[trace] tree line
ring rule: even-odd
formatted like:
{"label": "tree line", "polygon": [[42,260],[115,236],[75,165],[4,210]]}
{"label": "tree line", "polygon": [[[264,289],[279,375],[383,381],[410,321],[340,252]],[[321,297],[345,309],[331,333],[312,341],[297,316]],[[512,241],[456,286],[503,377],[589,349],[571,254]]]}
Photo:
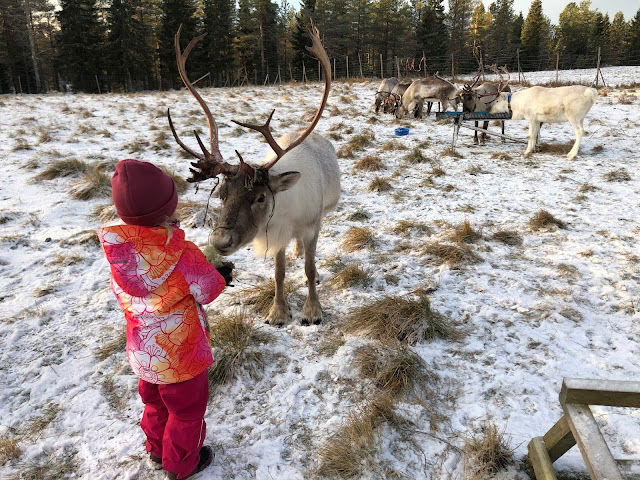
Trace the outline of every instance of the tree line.
{"label": "tree line", "polygon": [[486,8],[481,0],[448,0],[447,11],[443,0],[304,0],[297,10],[284,0],[279,5],[270,0],[91,0],[60,0],[56,7],[48,0],[0,0],[0,92],[5,93],[36,93],[50,90],[96,92],[180,89],[182,84],[177,71],[173,37],[181,24],[182,49],[194,36],[206,34],[191,54],[187,66],[190,78],[200,85],[218,86],[296,80],[318,80],[318,64],[304,47],[310,43],[307,33],[311,18],[320,30],[326,50],[341,76],[386,76],[396,74],[471,73],[481,64],[507,65],[511,72],[556,68],[582,68],[594,66],[600,49],[602,65],[640,65],[640,10],[628,21],[620,11],[612,18],[591,7],[590,0],[569,3],[560,15],[558,25],[553,25],[544,13],[541,0],[533,0],[526,15],[513,9],[513,0],[495,0]]}

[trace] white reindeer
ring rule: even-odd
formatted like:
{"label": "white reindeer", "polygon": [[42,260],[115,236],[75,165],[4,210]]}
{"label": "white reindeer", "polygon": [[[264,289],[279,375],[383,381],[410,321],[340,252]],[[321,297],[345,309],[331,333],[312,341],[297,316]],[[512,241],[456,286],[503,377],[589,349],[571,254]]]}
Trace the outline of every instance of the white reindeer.
{"label": "white reindeer", "polygon": [[541,123],[557,123],[568,122],[574,127],[576,134],[575,144],[566,157],[572,161],[578,154],[579,147],[584,131],[582,122],[597,98],[598,94],[596,89],[578,85],[549,88],[537,86],[510,94],[501,92],[490,111],[492,113],[499,113],[512,112],[512,119],[517,120],[526,119],[529,123],[528,147],[523,154],[530,155],[534,150],[539,137]]}
{"label": "white reindeer", "polygon": [[190,149],[178,138],[169,115],[171,129],[178,144],[199,161],[193,163],[191,182],[198,182],[221,174],[223,178],[220,186],[221,212],[211,236],[211,242],[223,256],[231,254],[252,241],[256,255],[275,255],[275,297],[266,322],[279,326],[291,322],[290,310],[284,295],[285,250],[292,238],[301,241],[304,248],[308,296],[303,308],[302,325],[322,322],[322,311],[316,289],[316,275],[315,256],[318,237],[324,215],[335,208],[340,196],[340,172],[334,148],[328,140],[312,132],[319,120],[327,101],[331,83],[330,63],[319,37],[318,30],[313,26],[310,35],[314,44],[307,49],[316,56],[321,63],[324,71],[325,85],[322,101],[309,127],[302,133],[290,133],[275,141],[269,127],[274,110],[264,125],[237,124],[261,132],[273,150],[260,165],[254,166],[245,163],[239,153],[240,163],[233,165],[224,162],[218,146],[217,126],[209,108],[188,79],[185,70],[186,58],[201,36],[193,39],[182,54],[179,45],[179,30],[176,35],[175,44],[179,73],[186,86],[202,107],[208,120],[210,137],[210,152],[196,134],[202,153]]}

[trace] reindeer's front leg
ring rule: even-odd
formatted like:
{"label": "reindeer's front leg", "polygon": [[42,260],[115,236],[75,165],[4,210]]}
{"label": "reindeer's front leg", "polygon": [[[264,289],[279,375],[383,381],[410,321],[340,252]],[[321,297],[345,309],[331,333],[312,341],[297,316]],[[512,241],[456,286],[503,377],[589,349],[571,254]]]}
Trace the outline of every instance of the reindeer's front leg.
{"label": "reindeer's front leg", "polygon": [[266,322],[275,326],[282,326],[290,322],[291,316],[290,310],[285,298],[284,291],[285,270],[286,264],[285,248],[283,248],[275,255],[275,297]]}
{"label": "reindeer's front leg", "polygon": [[539,131],[540,123],[535,120],[529,120],[529,129],[528,144],[527,148],[524,153],[525,156],[530,154],[534,152],[535,148],[536,141]]}
{"label": "reindeer's front leg", "polygon": [[319,324],[322,322],[322,309],[318,297],[316,287],[316,280],[317,272],[315,264],[315,258],[318,235],[319,232],[316,232],[313,238],[304,244],[305,254],[305,274],[307,279],[308,289],[308,295],[303,308],[303,312],[302,325]]}

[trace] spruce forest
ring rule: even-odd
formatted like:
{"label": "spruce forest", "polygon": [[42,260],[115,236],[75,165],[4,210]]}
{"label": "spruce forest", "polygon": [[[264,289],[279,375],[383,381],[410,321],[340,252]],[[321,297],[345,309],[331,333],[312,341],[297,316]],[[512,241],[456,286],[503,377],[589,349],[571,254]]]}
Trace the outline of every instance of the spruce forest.
{"label": "spruce forest", "polygon": [[308,40],[306,32],[311,17],[322,33],[324,44],[333,64],[335,78],[401,75],[418,76],[439,72],[452,76],[476,71],[479,63],[505,65],[512,71],[595,67],[599,51],[602,65],[640,65],[640,8],[633,18],[625,19],[621,11],[610,17],[591,7],[590,0],[568,4],[554,26],[546,16],[541,0],[533,0],[528,12],[514,12],[513,0],[496,0],[487,7],[479,0],[449,0],[446,8],[443,0],[304,0],[297,10],[286,0],[278,4],[270,0],[177,0],[62,0],[56,3],[46,0],[0,0],[0,92],[5,93],[39,93],[53,90],[99,93],[181,88],[181,83],[176,70],[173,37],[181,23],[183,44],[196,35],[207,34],[190,57],[190,74],[202,87],[318,80],[317,64],[305,50]]}

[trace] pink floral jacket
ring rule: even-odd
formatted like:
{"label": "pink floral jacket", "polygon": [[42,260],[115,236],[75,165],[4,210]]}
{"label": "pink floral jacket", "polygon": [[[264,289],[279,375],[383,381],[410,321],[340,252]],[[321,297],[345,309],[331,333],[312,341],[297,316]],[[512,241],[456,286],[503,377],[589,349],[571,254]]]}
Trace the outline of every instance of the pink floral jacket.
{"label": "pink floral jacket", "polygon": [[119,225],[99,229],[97,233],[110,265],[112,277],[111,287],[125,315],[127,323],[127,357],[134,372],[145,381],[158,384],[169,384],[189,380],[207,369],[213,362],[206,322],[206,317],[201,305],[210,303],[219,295],[225,286],[224,278],[206,259],[196,245],[185,240],[184,230],[173,228],[170,240],[166,227],[148,227],[132,225]]}

